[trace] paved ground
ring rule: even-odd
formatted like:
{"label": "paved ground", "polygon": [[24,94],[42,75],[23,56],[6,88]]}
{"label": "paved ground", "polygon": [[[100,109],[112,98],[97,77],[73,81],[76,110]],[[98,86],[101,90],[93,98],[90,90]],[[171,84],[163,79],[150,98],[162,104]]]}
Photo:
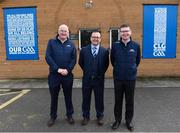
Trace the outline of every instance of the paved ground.
{"label": "paved ground", "polygon": [[[21,79],[17,80],[0,80],[0,88],[33,88],[48,88],[47,79]],[[180,87],[180,78],[147,78],[139,78],[136,86],[139,87]],[[113,83],[112,79],[106,79],[105,82],[105,88],[113,88]],[[81,88],[81,79],[74,79],[74,82],[73,87],[76,88]]]}
{"label": "paved ground", "polygon": [[[94,97],[92,94],[91,119],[90,123],[86,126],[81,126],[81,103],[82,99],[80,86],[82,81],[76,79],[75,82],[73,92],[73,100],[75,112],[74,116],[76,124],[72,126],[67,123],[65,119],[64,98],[61,91],[59,98],[59,102],[58,117],[56,125],[50,128],[46,126],[47,121],[49,118],[49,109],[50,97],[49,92],[47,88],[47,80],[37,80],[33,79],[31,80],[4,80],[0,81],[0,106],[8,101],[18,96],[20,97],[1,109],[0,110],[0,131],[13,132],[13,131],[20,132],[32,132],[36,131],[47,132],[68,132],[100,132],[112,132],[110,126],[114,119],[113,113],[114,99],[113,85],[110,79],[106,80],[105,99],[105,124],[101,127],[97,126],[95,120]],[[180,132],[180,114],[179,116],[180,108],[180,79],[139,79],[137,82],[137,87],[135,93],[135,113],[134,117],[135,129],[136,132]],[[119,128],[115,132],[128,132],[123,122]],[[25,89],[29,89],[30,91],[23,95],[24,92],[20,91]]]}

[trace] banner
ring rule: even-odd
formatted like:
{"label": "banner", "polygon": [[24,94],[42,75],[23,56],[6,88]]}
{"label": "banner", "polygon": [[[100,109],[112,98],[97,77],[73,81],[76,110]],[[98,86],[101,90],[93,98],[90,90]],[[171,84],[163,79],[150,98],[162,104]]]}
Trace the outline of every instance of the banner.
{"label": "banner", "polygon": [[4,26],[5,34],[6,52],[7,60],[34,60],[38,59],[38,48],[37,31],[36,12],[36,8],[34,7],[23,7],[25,8],[19,7],[21,8],[3,8],[4,14]]}
{"label": "banner", "polygon": [[143,29],[143,49],[142,54],[143,58],[176,58],[176,44],[177,26],[178,6],[176,5],[144,5],[144,11],[143,22],[144,20]]}

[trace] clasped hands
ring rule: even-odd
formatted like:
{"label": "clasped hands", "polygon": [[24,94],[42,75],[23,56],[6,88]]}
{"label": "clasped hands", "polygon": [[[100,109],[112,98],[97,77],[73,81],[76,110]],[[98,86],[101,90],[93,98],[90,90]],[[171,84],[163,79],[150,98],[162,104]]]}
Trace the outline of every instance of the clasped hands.
{"label": "clasped hands", "polygon": [[66,76],[68,73],[67,69],[63,69],[59,68],[58,70],[58,74],[59,73],[64,76]]}

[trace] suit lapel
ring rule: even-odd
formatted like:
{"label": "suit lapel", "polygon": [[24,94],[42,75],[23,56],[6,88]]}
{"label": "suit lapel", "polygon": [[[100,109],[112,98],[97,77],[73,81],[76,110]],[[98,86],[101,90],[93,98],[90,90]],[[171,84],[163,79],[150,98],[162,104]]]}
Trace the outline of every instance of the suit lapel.
{"label": "suit lapel", "polygon": [[91,45],[89,45],[87,51],[89,58],[89,59],[93,58],[93,56],[91,50]]}
{"label": "suit lapel", "polygon": [[101,70],[101,64],[102,58],[101,60],[102,54],[102,50],[100,45],[99,49],[97,57],[98,55],[98,65],[100,69],[98,70]]}

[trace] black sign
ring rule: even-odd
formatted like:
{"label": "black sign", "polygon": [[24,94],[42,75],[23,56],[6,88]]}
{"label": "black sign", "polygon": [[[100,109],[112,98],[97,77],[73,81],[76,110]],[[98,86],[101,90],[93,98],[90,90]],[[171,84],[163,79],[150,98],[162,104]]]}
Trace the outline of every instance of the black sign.
{"label": "black sign", "polygon": [[70,34],[70,40],[78,40],[79,38],[78,34]]}

